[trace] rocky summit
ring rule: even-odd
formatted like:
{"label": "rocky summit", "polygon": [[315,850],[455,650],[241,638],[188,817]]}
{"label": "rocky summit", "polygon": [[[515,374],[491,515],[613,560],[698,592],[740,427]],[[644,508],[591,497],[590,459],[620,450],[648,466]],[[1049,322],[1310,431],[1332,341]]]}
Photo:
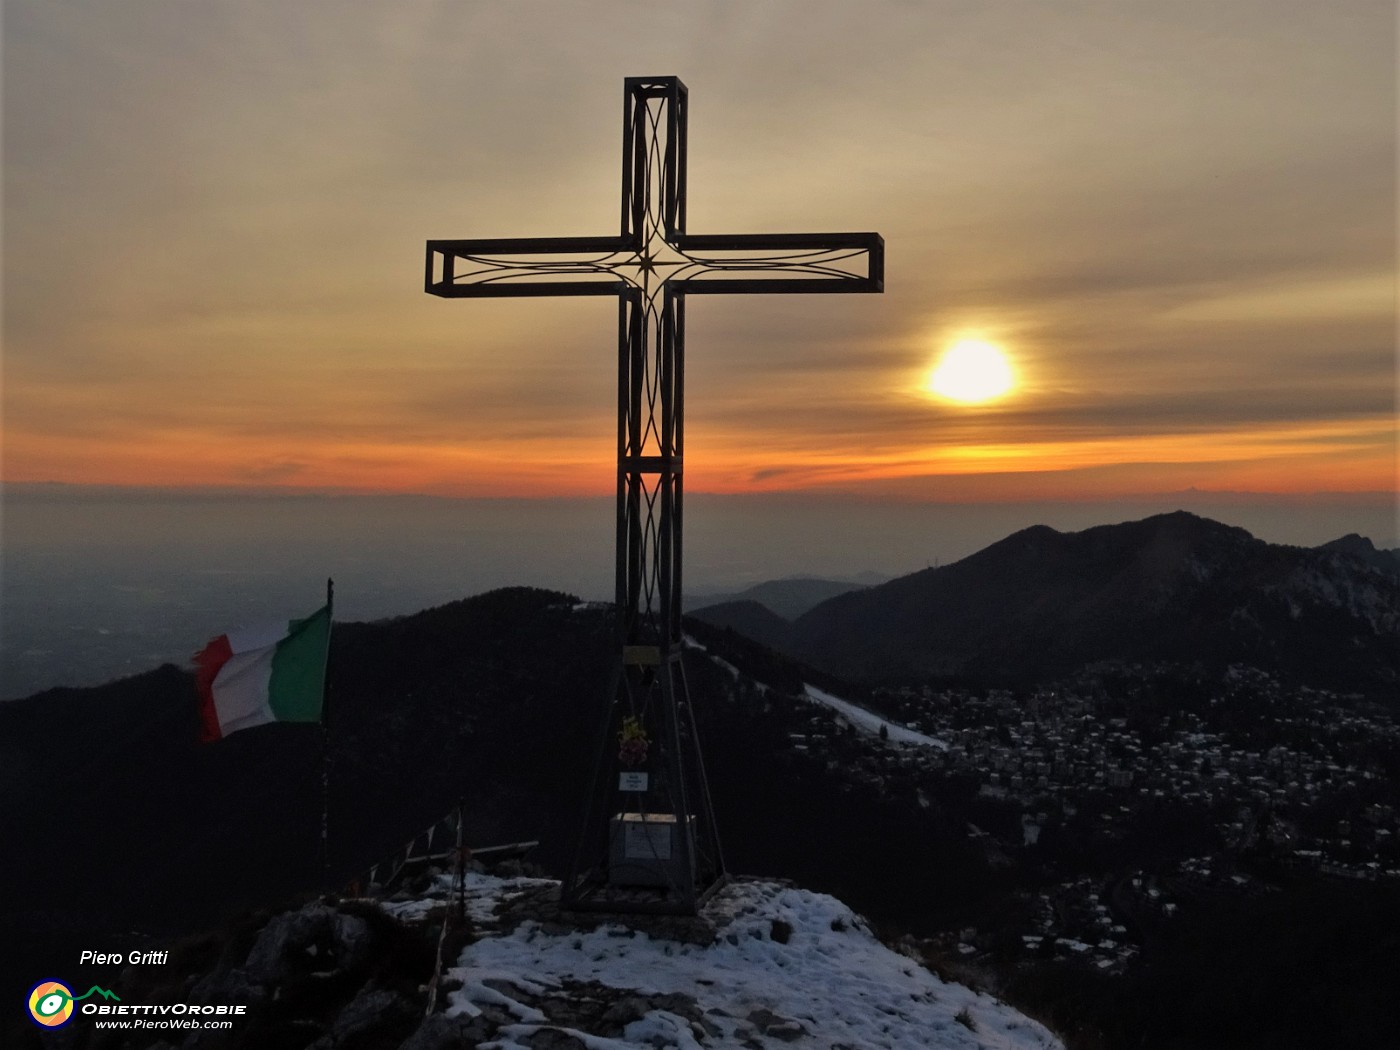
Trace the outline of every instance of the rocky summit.
{"label": "rocky summit", "polygon": [[198,1033],[161,1047],[291,1047],[426,1050],[481,1046],[499,1050],[655,1050],[661,1048],[864,1050],[1056,1050],[1063,1045],[1049,1030],[989,995],[941,979],[918,962],[882,944],[862,918],[835,898],[772,880],[735,880],[720,888],[697,917],[627,917],[562,913],[554,880],[473,872],[465,880],[465,908],[459,907],[451,874],[427,877],[416,892],[399,892],[388,900],[315,901],[227,935],[208,966],[176,987],[152,988],[139,998],[249,1003],[249,1023],[221,1033]]}

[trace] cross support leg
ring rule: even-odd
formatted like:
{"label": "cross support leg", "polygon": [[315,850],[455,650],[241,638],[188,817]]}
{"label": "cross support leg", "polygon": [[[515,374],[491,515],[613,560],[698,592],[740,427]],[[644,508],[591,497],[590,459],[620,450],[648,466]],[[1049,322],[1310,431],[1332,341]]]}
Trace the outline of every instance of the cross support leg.
{"label": "cross support leg", "polygon": [[724,880],[725,870],[682,660],[684,645],[681,628],[683,477],[684,296],[666,293],[658,303],[637,291],[619,296],[616,610],[615,637],[618,661],[611,679],[581,831],[563,888],[563,903],[571,909],[690,914]]}

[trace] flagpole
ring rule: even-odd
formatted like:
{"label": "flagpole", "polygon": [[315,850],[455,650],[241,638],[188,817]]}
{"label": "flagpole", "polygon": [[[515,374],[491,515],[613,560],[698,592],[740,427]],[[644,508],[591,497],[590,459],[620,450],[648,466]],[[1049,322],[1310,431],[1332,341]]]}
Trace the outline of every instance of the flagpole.
{"label": "flagpole", "polygon": [[329,645],[330,629],[333,624],[334,583],[332,578],[327,578],[327,611],[328,623],[326,665],[321,716],[321,769],[322,793],[321,838],[322,883],[324,892],[330,890],[330,865],[328,841],[329,783],[329,698],[330,690]]}

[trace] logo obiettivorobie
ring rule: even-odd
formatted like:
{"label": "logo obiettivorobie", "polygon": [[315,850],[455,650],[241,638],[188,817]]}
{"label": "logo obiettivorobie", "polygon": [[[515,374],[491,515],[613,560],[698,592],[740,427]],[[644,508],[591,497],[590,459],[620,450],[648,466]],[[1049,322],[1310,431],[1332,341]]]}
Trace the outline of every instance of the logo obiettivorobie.
{"label": "logo obiettivorobie", "polygon": [[74,1012],[74,1003],[96,994],[106,999],[121,1001],[114,992],[93,986],[81,996],[73,996],[68,987],[58,981],[48,980],[39,983],[30,991],[27,1002],[30,1015],[35,1023],[47,1028],[58,1028],[69,1022]]}

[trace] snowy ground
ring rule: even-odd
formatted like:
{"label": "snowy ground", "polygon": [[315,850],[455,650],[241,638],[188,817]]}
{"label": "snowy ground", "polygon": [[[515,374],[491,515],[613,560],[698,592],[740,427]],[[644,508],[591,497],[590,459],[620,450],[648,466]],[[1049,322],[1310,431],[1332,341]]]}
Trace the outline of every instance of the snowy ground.
{"label": "snowy ground", "polygon": [[[486,937],[467,947],[449,972],[448,1015],[474,1017],[485,1011],[504,1012],[510,1018],[483,1047],[493,1050],[525,1050],[541,1031],[572,1037],[589,1050],[816,1048],[823,1050],[1021,1050],[1062,1048],[1047,1029],[992,998],[941,980],[916,963],[880,945],[860,918],[832,897],[770,882],[736,882],[720,890],[705,910],[718,931],[714,943],[705,946],[652,937],[616,924],[585,931],[527,921],[510,932]],[[633,1018],[614,1035],[594,1034],[551,1021],[537,1005],[580,987],[619,989],[619,995],[644,997]],[[472,875],[469,885],[473,913],[483,920],[501,899],[541,885],[539,881]],[[651,1008],[652,1000],[669,995],[673,1009]]]}
{"label": "snowy ground", "polygon": [[834,709],[861,732],[876,736],[882,726],[886,729],[889,741],[895,743],[930,746],[943,750],[949,749],[945,742],[888,721],[865,709],[810,685],[804,685],[804,691],[808,699]]}
{"label": "snowy ground", "polygon": [[[948,750],[948,743],[893,723],[862,707],[837,697],[809,684],[804,684],[804,693],[810,701],[824,705],[836,711],[860,732],[870,736],[878,735],[881,727],[885,727],[888,740],[893,743],[935,747],[941,750]],[[685,641],[689,648],[706,653],[710,660],[727,671],[736,679],[744,677],[738,668],[712,653],[692,637],[686,634]],[[762,683],[754,683],[762,693],[770,688]]]}

